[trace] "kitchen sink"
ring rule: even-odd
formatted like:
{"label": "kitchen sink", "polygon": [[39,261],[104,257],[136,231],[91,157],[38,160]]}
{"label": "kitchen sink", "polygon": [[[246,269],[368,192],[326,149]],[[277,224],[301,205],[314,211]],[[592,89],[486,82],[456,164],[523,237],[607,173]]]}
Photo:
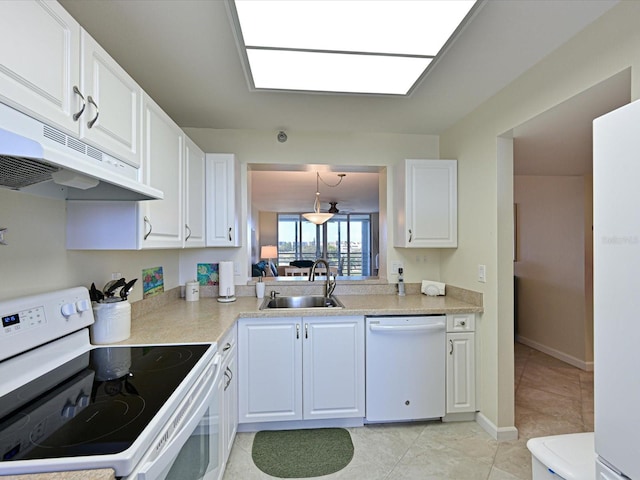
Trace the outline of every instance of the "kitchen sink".
{"label": "kitchen sink", "polygon": [[285,296],[273,298],[266,298],[260,307],[260,310],[269,309],[295,309],[318,308],[344,308],[344,306],[336,297],[310,296]]}

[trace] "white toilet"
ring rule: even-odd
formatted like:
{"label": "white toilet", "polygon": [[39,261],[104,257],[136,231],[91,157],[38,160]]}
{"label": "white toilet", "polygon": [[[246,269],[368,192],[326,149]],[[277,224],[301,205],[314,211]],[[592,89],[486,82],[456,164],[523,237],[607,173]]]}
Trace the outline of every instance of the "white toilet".
{"label": "white toilet", "polygon": [[570,434],[533,438],[526,443],[532,455],[532,480],[596,480],[595,468],[596,458],[593,432]]}

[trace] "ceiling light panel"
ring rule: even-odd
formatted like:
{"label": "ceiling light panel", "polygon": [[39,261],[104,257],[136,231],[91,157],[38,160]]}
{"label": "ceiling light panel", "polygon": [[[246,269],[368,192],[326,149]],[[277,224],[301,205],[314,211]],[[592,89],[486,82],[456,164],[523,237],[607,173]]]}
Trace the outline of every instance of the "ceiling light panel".
{"label": "ceiling light panel", "polygon": [[[394,86],[390,90],[404,95],[413,86],[433,57],[437,55],[475,3],[475,0],[344,0],[338,1],[316,0],[293,1],[289,0],[236,0],[234,6],[245,47],[249,53],[253,48],[277,51],[308,51],[314,53],[342,55],[346,52],[371,54],[371,58],[364,60],[350,58],[355,62],[361,62],[366,66],[380,59],[393,58],[410,58],[411,61],[393,63],[408,65],[407,70],[415,70],[415,64],[423,67],[408,81],[400,74],[402,87]],[[270,72],[258,72],[258,61],[261,69],[266,66],[262,62],[266,57],[299,60],[299,56],[286,56],[259,54],[254,51],[248,55],[255,88],[271,88],[296,89],[290,86],[259,86],[258,78],[272,77]],[[376,91],[367,86],[352,89],[316,87],[312,90],[366,93],[390,93],[388,88],[384,91]],[[323,70],[323,77],[351,75],[344,67],[344,61],[338,58],[334,63],[340,68],[334,72]],[[388,75],[390,66],[380,60],[379,67],[369,67],[368,74]],[[319,60],[324,68],[328,68],[329,60]],[[391,78],[377,82],[384,84],[392,82]]]}
{"label": "ceiling light panel", "polygon": [[255,88],[313,91],[393,94],[405,94],[432,60],[424,58],[381,56],[274,50],[260,50],[246,49],[253,76]]}

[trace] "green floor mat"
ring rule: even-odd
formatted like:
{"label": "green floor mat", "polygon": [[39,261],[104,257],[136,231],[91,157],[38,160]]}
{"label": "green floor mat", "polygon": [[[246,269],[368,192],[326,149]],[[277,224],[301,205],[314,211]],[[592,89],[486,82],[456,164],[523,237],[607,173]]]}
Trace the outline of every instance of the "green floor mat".
{"label": "green floor mat", "polygon": [[341,428],[325,428],[321,429],[287,430],[283,431],[260,431],[255,436],[252,449],[252,457],[255,464],[260,470],[275,477],[284,478],[303,478],[327,475],[338,471],[345,467],[353,457],[354,449],[349,432]]}

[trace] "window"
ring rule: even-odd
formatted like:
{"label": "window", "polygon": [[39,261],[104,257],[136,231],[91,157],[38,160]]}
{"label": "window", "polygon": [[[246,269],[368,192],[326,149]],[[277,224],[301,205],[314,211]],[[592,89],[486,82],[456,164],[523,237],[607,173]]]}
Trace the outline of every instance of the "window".
{"label": "window", "polygon": [[339,276],[372,276],[371,261],[372,254],[371,247],[371,216],[367,214],[338,214],[322,225],[316,225],[306,220],[299,214],[278,214],[278,265],[287,265],[296,260],[309,260],[313,261],[319,258],[326,258],[332,266],[337,266]]}

